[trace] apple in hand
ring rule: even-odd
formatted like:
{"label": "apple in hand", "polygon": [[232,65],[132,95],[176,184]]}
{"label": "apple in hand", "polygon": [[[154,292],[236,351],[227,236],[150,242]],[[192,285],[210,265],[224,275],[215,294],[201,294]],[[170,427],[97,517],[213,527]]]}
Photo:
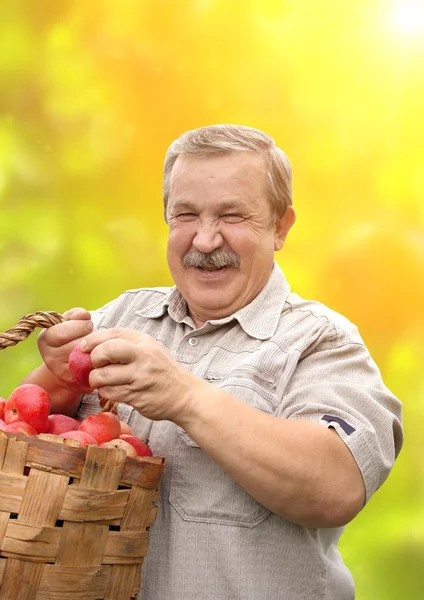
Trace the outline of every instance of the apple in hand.
{"label": "apple in hand", "polygon": [[62,414],[50,414],[48,417],[49,423],[49,427],[46,433],[58,435],[62,433],[78,429],[80,422],[73,418]]}
{"label": "apple in hand", "polygon": [[109,412],[102,412],[87,417],[82,421],[78,429],[80,431],[85,431],[94,437],[99,445],[114,439],[119,438],[121,430],[120,420],[117,416]]}
{"label": "apple in hand", "polygon": [[0,417],[0,430],[3,430],[6,425],[6,422],[2,419]]}
{"label": "apple in hand", "polygon": [[122,439],[118,438],[107,442],[100,444],[100,447],[114,448],[118,448],[122,449],[126,452],[127,456],[135,458],[137,455],[135,448],[130,444]]}
{"label": "apple in hand", "polygon": [[71,439],[79,441],[81,445],[89,445],[87,444],[97,445],[95,438],[89,434],[83,431],[77,430],[70,431],[64,432],[58,435],[65,439]]}
{"label": "apple in hand", "polygon": [[38,433],[42,433],[46,432],[49,426],[48,416],[50,412],[51,403],[47,392],[41,387],[35,384],[24,384],[15,388],[7,400],[5,404],[4,414],[6,423],[11,424],[19,421],[23,421],[31,425]]}
{"label": "apple in hand", "polygon": [[36,429],[26,422],[22,421],[15,421],[15,422],[8,424],[3,427],[3,431],[8,432],[17,432],[22,433],[28,435],[33,435],[35,436],[39,434]]}
{"label": "apple in hand", "polygon": [[79,346],[75,346],[71,352],[68,360],[69,370],[74,380],[83,387],[88,388],[90,387],[89,382],[89,374],[94,368],[91,360],[90,353],[84,353]]}
{"label": "apple in hand", "polygon": [[152,456],[152,452],[150,448],[144,441],[139,438],[135,436],[125,434],[121,434],[119,437],[123,440],[132,445],[135,449],[138,456]]}

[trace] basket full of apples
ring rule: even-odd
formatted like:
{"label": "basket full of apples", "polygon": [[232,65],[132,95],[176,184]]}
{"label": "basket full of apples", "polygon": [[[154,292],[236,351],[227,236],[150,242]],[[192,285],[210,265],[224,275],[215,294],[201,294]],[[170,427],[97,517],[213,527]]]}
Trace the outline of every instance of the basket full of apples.
{"label": "basket full of apples", "polygon": [[[165,462],[163,457],[154,457],[147,443],[134,435],[129,426],[120,421],[114,406],[104,406],[102,411],[81,421],[62,414],[51,414],[50,398],[44,389],[34,383],[17,386],[7,399],[0,398],[0,600],[65,600],[87,599],[129,600],[137,597],[141,583],[141,567],[148,548],[148,531],[155,521],[159,485]],[[49,327],[64,319],[57,313],[35,313],[22,318],[14,328],[0,335],[0,349],[13,345],[26,338],[35,327]],[[84,367],[76,352],[70,362],[71,371],[76,378],[84,376]]]}

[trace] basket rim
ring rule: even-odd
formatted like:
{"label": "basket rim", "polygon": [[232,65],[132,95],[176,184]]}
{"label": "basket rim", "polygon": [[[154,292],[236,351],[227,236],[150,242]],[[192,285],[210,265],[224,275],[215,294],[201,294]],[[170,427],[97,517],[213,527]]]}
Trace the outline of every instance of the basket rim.
{"label": "basket rim", "polygon": [[[77,445],[70,445],[65,438],[55,435],[57,442],[17,432],[6,432],[0,429],[0,441],[3,436],[9,439],[16,439],[27,444],[28,448],[25,465],[29,467],[39,465],[52,471],[64,474],[63,463],[67,463],[66,470],[70,477],[80,478],[86,459],[88,446]],[[165,457],[161,456],[148,457],[143,455],[135,458],[127,456],[121,479],[121,483],[132,486],[133,485],[153,489],[158,487],[166,462]],[[94,446],[103,452],[106,461],[108,456],[112,458],[115,453],[125,454],[124,450],[117,448],[103,448]]]}

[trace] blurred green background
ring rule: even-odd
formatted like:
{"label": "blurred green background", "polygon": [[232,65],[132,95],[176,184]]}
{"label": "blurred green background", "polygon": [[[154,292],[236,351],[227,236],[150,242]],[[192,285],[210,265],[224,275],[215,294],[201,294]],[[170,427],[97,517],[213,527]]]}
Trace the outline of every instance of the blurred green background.
{"label": "blurred green background", "polygon": [[[0,331],[11,328],[22,315],[40,310],[63,311],[75,305],[94,309],[129,288],[172,284],[165,258],[167,228],[162,218],[161,187],[163,160],[168,145],[185,130],[215,123],[237,123],[265,129],[292,160],[297,221],[278,260],[297,293],[329,304],[356,323],[381,370],[386,383],[404,402],[405,445],[390,478],[345,533],[340,544],[344,559],[356,578],[357,600],[420,600],[424,594],[424,373],[424,1],[407,1],[265,0],[4,0],[0,14]],[[26,342],[0,353],[1,395],[6,397],[39,361],[34,333]]]}

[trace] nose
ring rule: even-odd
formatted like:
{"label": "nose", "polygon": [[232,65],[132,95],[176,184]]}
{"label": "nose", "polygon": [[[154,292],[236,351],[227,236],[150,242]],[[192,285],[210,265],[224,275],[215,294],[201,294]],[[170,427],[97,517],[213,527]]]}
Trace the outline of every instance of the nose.
{"label": "nose", "polygon": [[202,252],[209,253],[223,245],[223,238],[219,230],[219,226],[217,223],[203,222],[199,219],[197,230],[193,242],[193,247]]}

